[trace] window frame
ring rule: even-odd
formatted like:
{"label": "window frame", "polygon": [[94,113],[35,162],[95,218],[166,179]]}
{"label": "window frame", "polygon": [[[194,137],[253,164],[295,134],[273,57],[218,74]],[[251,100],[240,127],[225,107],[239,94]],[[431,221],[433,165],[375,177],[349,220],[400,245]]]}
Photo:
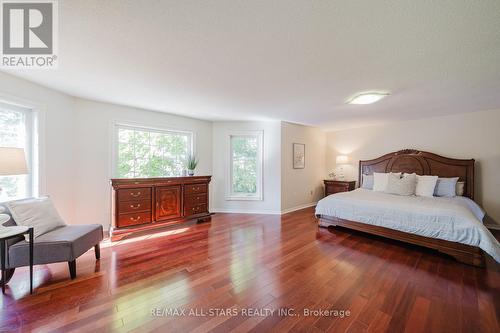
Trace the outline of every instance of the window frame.
{"label": "window frame", "polygon": [[[33,107],[21,105],[21,104],[0,98],[0,108],[24,114],[24,122],[26,138],[25,139],[25,147],[15,147],[24,149],[25,156],[28,172],[26,175],[25,197],[8,198],[7,200],[18,200],[38,196],[40,192],[40,185],[39,138],[39,119],[37,110]],[[9,177],[8,175],[1,177]]]}
{"label": "window frame", "polygon": [[113,122],[113,137],[112,141],[113,151],[112,166],[111,164],[112,174],[112,178],[118,177],[119,144],[119,130],[123,129],[144,131],[160,133],[165,133],[184,134],[190,136],[189,154],[192,154],[196,156],[195,145],[196,136],[194,132],[185,130],[158,127],[139,124],[117,122]]}
{"label": "window frame", "polygon": [[[227,166],[227,173],[226,192],[225,199],[229,201],[263,201],[263,184],[264,156],[264,132],[261,130],[256,130],[254,131],[235,131],[228,134],[227,139],[227,155],[228,160],[226,164]],[[249,194],[233,193],[233,159],[232,138],[234,137],[256,137],[258,142],[257,161],[257,190],[255,194]]]}

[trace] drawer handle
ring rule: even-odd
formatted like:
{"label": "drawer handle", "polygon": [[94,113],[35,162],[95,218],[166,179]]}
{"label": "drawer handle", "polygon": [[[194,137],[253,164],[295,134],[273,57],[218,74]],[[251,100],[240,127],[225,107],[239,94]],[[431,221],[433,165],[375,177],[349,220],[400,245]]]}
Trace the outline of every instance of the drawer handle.
{"label": "drawer handle", "polygon": [[141,205],[142,204],[137,204],[135,207],[132,203],[130,206],[130,208],[134,209],[138,209]]}
{"label": "drawer handle", "polygon": [[139,216],[135,218],[134,217],[130,217],[130,220],[134,222],[135,222],[141,219],[141,216]]}
{"label": "drawer handle", "polygon": [[131,192],[130,195],[134,197],[137,197],[142,193],[139,191],[136,193]]}

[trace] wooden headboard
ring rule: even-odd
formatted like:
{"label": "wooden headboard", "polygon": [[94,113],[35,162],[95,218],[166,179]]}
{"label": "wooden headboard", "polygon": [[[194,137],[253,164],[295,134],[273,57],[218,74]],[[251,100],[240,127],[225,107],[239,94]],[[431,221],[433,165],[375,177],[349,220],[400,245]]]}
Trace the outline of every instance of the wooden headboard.
{"label": "wooden headboard", "polygon": [[440,177],[459,177],[459,181],[465,181],[464,192],[464,196],[474,199],[474,159],[454,159],[427,152],[410,149],[406,149],[384,155],[375,159],[369,160],[364,160],[359,162],[359,185],[362,181],[362,174],[371,174],[374,172],[379,172],[383,173],[392,172],[415,173],[419,175],[436,175]]}

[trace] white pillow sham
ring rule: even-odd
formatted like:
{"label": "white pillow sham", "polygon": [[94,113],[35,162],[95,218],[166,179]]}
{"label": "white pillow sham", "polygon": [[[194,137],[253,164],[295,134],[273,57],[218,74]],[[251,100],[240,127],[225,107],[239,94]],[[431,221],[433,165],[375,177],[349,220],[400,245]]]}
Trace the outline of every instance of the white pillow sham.
{"label": "white pillow sham", "polygon": [[[40,198],[32,198],[8,202],[4,204],[9,210],[13,218],[17,225],[32,227],[34,228],[34,236],[35,238],[50,231],[62,226],[66,225],[59,215],[50,198],[48,197],[42,197]],[[28,236],[26,236],[26,240],[28,240]]]}
{"label": "white pillow sham", "polygon": [[374,172],[373,175],[374,178],[373,183],[373,191],[383,192],[386,190],[388,182],[388,178],[390,174],[395,175],[399,178],[401,177],[401,172],[395,173],[380,173]]}
{"label": "white pillow sham", "polygon": [[388,179],[388,183],[385,192],[386,193],[404,196],[409,196],[415,194],[416,184],[417,181],[415,172],[412,174],[405,174],[402,178],[395,174],[389,174]]}
{"label": "white pillow sham", "polygon": [[432,197],[434,196],[434,192],[438,178],[438,176],[421,176],[417,175],[417,181],[415,193],[418,196],[428,197]]}

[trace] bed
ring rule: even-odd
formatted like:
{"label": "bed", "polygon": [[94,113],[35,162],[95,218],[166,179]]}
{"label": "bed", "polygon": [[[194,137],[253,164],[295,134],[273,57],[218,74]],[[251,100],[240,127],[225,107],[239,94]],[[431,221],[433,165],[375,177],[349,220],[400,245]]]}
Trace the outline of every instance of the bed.
{"label": "bed", "polygon": [[363,174],[367,175],[377,172],[389,172],[416,173],[420,175],[436,175],[440,177],[459,177],[459,181],[465,182],[463,195],[452,198],[432,198],[412,196],[400,196],[362,189],[331,195],[319,201],[316,207],[316,213],[320,227],[329,227],[340,226],[405,242],[434,249],[452,256],[461,262],[477,266],[484,266],[484,251],[491,255],[496,261],[500,263],[500,244],[482,223],[484,212],[474,201],[474,159],[453,159],[426,152],[408,149],[384,155],[378,158],[359,162],[359,184]]}

